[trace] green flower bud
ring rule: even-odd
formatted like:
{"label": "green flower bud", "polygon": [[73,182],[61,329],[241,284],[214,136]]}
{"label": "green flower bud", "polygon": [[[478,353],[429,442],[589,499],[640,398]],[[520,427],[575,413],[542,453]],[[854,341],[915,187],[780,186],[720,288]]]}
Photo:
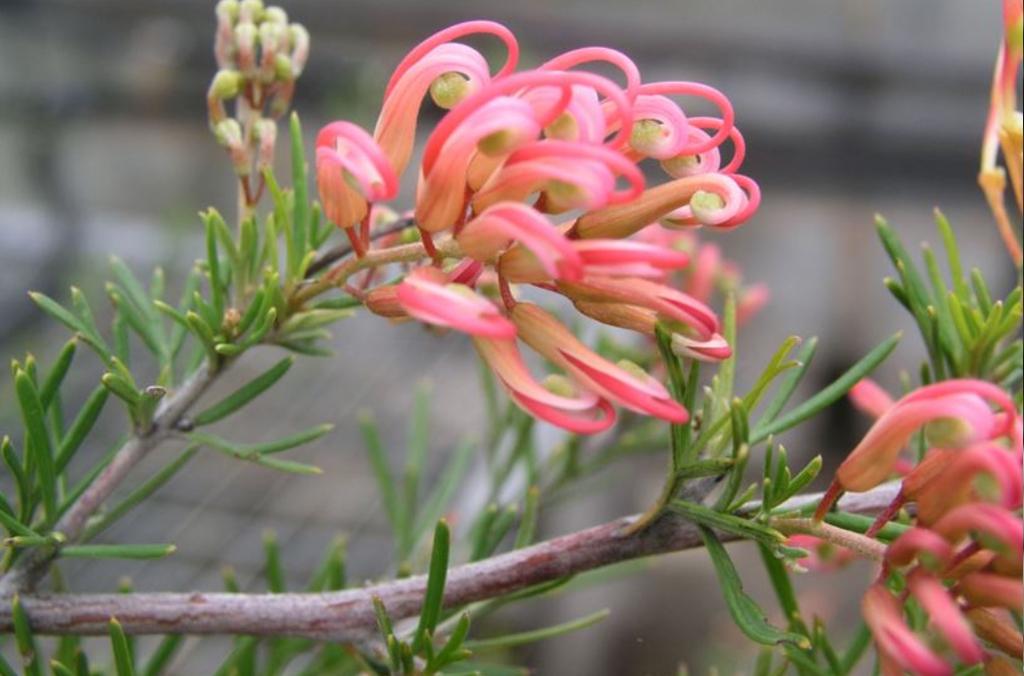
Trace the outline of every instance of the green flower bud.
{"label": "green flower bud", "polygon": [[451,109],[465,98],[470,92],[469,80],[459,72],[446,72],[433,80],[430,87],[430,95],[435,104],[444,109]]}
{"label": "green flower bud", "polygon": [[227,69],[222,69],[217,72],[212,80],[207,94],[211,97],[223,100],[233,98],[238,95],[244,81],[244,79],[238,71]]}

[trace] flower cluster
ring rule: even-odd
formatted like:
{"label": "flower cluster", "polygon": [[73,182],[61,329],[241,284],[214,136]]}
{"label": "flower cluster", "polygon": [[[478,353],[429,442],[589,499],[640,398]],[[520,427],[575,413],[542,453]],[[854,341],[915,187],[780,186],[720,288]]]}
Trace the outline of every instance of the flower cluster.
{"label": "flower cluster", "polygon": [[[265,6],[262,0],[221,0],[216,7],[217,24],[214,51],[218,69],[208,89],[207,100],[209,122],[218,141],[230,153],[236,174],[243,180],[247,201],[253,201],[247,178],[252,173],[254,163],[257,174],[269,168],[273,159],[276,136],[276,119],[282,116],[290,106],[297,78],[301,75],[308,57],[310,40],[307,30],[298,23],[290,23],[285,10],[275,6]],[[226,104],[235,101],[234,116],[229,116]]]}
{"label": "flower cluster", "polygon": [[[1021,581],[1024,546],[1024,526],[1020,514],[1022,502],[1022,420],[1011,397],[995,385],[979,380],[948,380],[919,388],[895,402],[872,381],[863,381],[850,393],[855,404],[878,418],[875,424],[838,470],[833,485],[817,512],[820,519],[843,490],[866,491],[895,474],[903,474],[900,493],[890,508],[881,514],[868,534],[876,532],[905,506],[913,506],[914,523],[887,547],[881,575],[864,596],[863,613],[878,645],[880,657],[888,671],[908,670],[923,674],[953,673],[947,662],[906,623],[903,602],[912,598],[928,616],[931,627],[960,662],[971,665],[1001,660],[998,651],[1020,658],[1023,637],[1007,611],[1019,612],[1024,604],[1024,586]],[[916,438],[923,439],[926,450],[915,465],[899,454]]]}
{"label": "flower cluster", "polygon": [[[674,422],[685,422],[689,415],[662,384],[632,362],[612,363],[585,346],[556,318],[535,304],[518,301],[512,287],[525,284],[567,297],[580,312],[600,322],[652,335],[659,321],[673,332],[676,352],[696,359],[717,361],[731,354],[714,312],[705,304],[711,279],[724,274],[719,260],[698,261],[701,292],[688,293],[671,285],[669,274],[690,265],[690,256],[651,228],[737,227],[754,213],[761,199],[755,182],[737,173],[746,152],[729,99],[711,87],[690,81],[643,82],[635,63],[615,50],[593,46],[564,53],[533,69],[517,71],[518,45],[509,29],[489,21],[469,21],[438,32],[411,50],[391,75],[373,134],[345,120],[324,126],[316,141],[316,173],[325,215],[347,233],[357,257],[372,255],[380,204],[397,196],[399,179],[412,160],[421,107],[427,96],[446,113],[427,135],[420,162],[412,220],[419,245],[433,261],[410,270],[399,284],[369,290],[369,308],[392,318],[408,318],[468,333],[481,355],[519,406],[541,419],[581,434],[602,431],[614,422],[613,404]],[[504,63],[494,74],[481,53],[457,40],[477,33],[497,37],[508,52]],[[539,382],[530,373],[520,352],[520,340],[564,372]],[[720,117],[689,117],[673,97],[703,98],[718,108]],[[577,67],[600,62],[621,70],[623,84]],[[647,161],[660,164],[666,180],[649,187],[641,166]],[[726,143],[732,146],[731,158],[722,157]]]}

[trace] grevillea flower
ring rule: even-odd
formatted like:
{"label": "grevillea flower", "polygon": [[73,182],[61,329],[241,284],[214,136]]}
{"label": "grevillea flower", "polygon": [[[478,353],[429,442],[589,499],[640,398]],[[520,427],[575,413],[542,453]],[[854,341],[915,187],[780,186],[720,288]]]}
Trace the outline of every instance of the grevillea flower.
{"label": "grevillea flower", "polygon": [[808,554],[796,560],[802,567],[810,571],[823,572],[841,569],[856,558],[856,554],[847,548],[832,543],[811,535],[798,534],[787,537],[786,546],[805,549]]}
{"label": "grevillea flower", "polygon": [[933,575],[923,570],[917,569],[908,576],[908,587],[911,595],[916,599],[928,616],[931,625],[935,627],[964,664],[976,664],[982,662],[985,656],[967,621],[941,581]]}
{"label": "grevillea flower", "polygon": [[367,214],[371,203],[392,199],[398,192],[397,178],[388,160],[374,141],[363,129],[349,122],[339,121],[330,124],[321,129],[316,140],[316,162],[317,180],[324,211],[330,221],[341,228],[349,228],[359,223]]}
{"label": "grevillea flower", "polygon": [[485,363],[491,368],[514,401],[525,410],[540,419],[578,434],[594,434],[605,430],[615,422],[615,411],[605,399],[561,376],[550,376],[544,384],[538,383],[532,376],[523,362],[514,339],[499,339],[475,338],[474,344]]}
{"label": "grevillea flower", "polygon": [[563,283],[559,285],[560,290],[574,301],[606,302],[621,303],[648,308],[667,320],[676,322],[689,328],[699,340],[707,340],[719,331],[719,322],[714,312],[704,304],[682,292],[661,284],[638,278],[623,278],[591,277],[579,283]]}
{"label": "grevillea flower", "polygon": [[690,419],[686,409],[674,400],[662,384],[634,365],[626,363],[614,364],[587,348],[563,325],[536,305],[519,303],[512,309],[511,316],[523,340],[538,352],[554,363],[562,367],[587,388],[631,410],[678,423],[683,423]]}
{"label": "grevillea flower", "polygon": [[[317,178],[327,218],[346,231],[356,257],[368,259],[365,265],[335,268],[331,279],[362,300],[371,311],[397,321],[410,319],[467,333],[517,404],[539,418],[583,434],[603,430],[614,421],[609,402],[677,423],[689,416],[658,381],[631,363],[612,364],[588,349],[555,319],[534,306],[516,302],[515,285],[530,285],[569,297],[585,315],[652,337],[659,322],[672,331],[672,350],[689,359],[717,361],[732,354],[707,303],[673,287],[672,277],[687,266],[691,257],[669,240],[624,239],[665,217],[675,225],[732,228],[751,216],[760,202],[757,184],[737,173],[746,150],[729,99],[710,86],[687,82],[644,83],[636,65],[623,53],[604,47],[586,47],[559,54],[536,69],[515,72],[520,49],[511,31],[490,21],[469,21],[441,31],[421,42],[403,58],[388,81],[373,137],[351,122],[336,122],[325,127],[317,138]],[[427,136],[416,175],[415,208],[406,214],[407,229],[380,204],[395,197],[400,176],[409,167],[417,135]],[[539,383],[530,376],[518,351],[520,338],[568,374]],[[462,39],[485,35],[502,41],[507,57],[499,68]],[[434,128],[418,133],[420,107],[428,95],[445,112]],[[648,186],[638,163],[648,158],[661,162],[671,178],[660,185]],[[695,96],[719,109],[719,117],[687,117],[682,105]],[[382,264],[400,265],[404,280],[372,287]],[[762,305],[766,294],[737,295],[741,314]],[[738,275],[724,262],[714,275],[738,288]],[[620,71],[607,77],[579,68],[593,63]],[[547,215],[574,212],[568,221],[554,224]],[[343,279],[353,269],[363,276],[356,284]]]}
{"label": "grevillea flower", "polygon": [[946,512],[960,505],[977,501],[992,502],[1010,510],[1020,508],[1022,501],[1022,472],[1020,458],[1005,448],[995,443],[985,443],[947,454],[937,469],[918,489],[908,493],[908,497],[917,503],[917,515],[920,521],[927,524],[933,523]]}
{"label": "grevillea flower", "polygon": [[851,389],[847,395],[854,406],[874,418],[879,418],[891,408],[895,402],[887,392],[873,380],[866,378],[857,382]]}
{"label": "grevillea flower", "polygon": [[430,324],[457,329],[474,336],[499,339],[510,339],[515,337],[515,328],[493,303],[477,294],[467,286],[451,282],[445,274],[435,268],[421,268],[409,273],[396,289],[396,301],[412,317]]}
{"label": "grevillea flower", "polygon": [[[978,442],[1009,435],[1015,422],[1016,412],[1012,399],[1000,388],[984,381],[963,379],[946,381],[921,388],[905,396],[883,414],[838,469],[833,484],[818,510],[817,517],[822,517],[836,497],[844,490],[865,491],[879,484],[891,475],[902,450],[915,432],[923,428],[932,446],[949,449],[963,448]],[[1004,409],[1000,417],[990,408],[989,401]]]}
{"label": "grevillea flower", "polygon": [[904,670],[925,676],[944,676],[952,673],[951,667],[941,658],[929,649],[909,627],[904,620],[902,606],[882,583],[874,583],[865,593],[862,603],[862,614],[875,639],[884,673],[900,673]]}
{"label": "grevillea flower", "polygon": [[583,259],[573,244],[551,225],[543,215],[523,204],[515,202],[503,202],[491,206],[464,226],[456,238],[465,253],[478,261],[489,261],[514,243],[540,271],[542,279],[580,279],[583,274]]}
{"label": "grevillea flower", "polygon": [[[568,240],[563,237],[563,241],[574,250],[586,275],[613,277],[621,276],[663,279],[668,271],[684,268],[690,259],[685,252],[632,240]],[[502,256],[499,263],[502,273],[510,283],[538,283],[559,279],[568,279],[564,276],[553,275],[529,246],[515,246]]]}
{"label": "grevillea flower", "polygon": [[[558,213],[572,209],[594,209],[635,199],[644,189],[644,178],[638,167],[618,152],[603,146],[555,140],[544,140],[523,147],[510,154],[502,166],[476,194],[472,201],[473,208],[479,211],[498,201],[521,201],[540,191],[543,203],[543,210],[549,213]],[[629,188],[616,190],[616,181],[621,176],[629,182]]]}
{"label": "grevillea flower", "polygon": [[492,34],[503,41],[508,55],[504,64],[495,77],[500,77],[511,72],[517,64],[519,51],[518,44],[513,34],[501,24],[488,21],[470,21],[456,25],[432,35],[409,52],[396,68],[386,88],[381,110],[374,133],[374,137],[390,160],[397,173],[401,174],[408,164],[416,134],[417,118],[421,102],[429,91],[435,103],[442,108],[450,108],[491,81],[490,71],[486,61],[480,53],[469,47],[452,41],[472,34]]}

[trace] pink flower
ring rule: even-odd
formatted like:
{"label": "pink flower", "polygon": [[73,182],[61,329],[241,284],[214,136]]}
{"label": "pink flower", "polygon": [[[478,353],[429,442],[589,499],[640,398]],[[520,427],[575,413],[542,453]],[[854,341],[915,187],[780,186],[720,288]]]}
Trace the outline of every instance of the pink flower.
{"label": "pink flower", "polygon": [[474,336],[498,339],[512,339],[516,333],[515,328],[493,303],[475,294],[468,286],[450,283],[446,275],[435,268],[420,268],[409,273],[396,289],[397,302],[411,316],[421,321],[438,326],[454,328]]}
{"label": "pink flower", "polygon": [[398,174],[402,173],[409,161],[415,137],[417,118],[422,100],[429,90],[436,103],[448,109],[492,80],[486,60],[474,49],[451,41],[470,35],[484,33],[496,36],[504,43],[508,54],[505,64],[495,77],[500,77],[511,72],[517,64],[519,49],[515,37],[505,26],[489,21],[466,21],[435,33],[411,50],[396,67],[386,88],[381,110],[373,136],[383,149]]}
{"label": "pink flower", "polygon": [[1024,523],[1014,513],[995,505],[980,503],[970,503],[955,508],[945,514],[932,526],[932,530],[954,545],[968,536],[982,543],[984,547],[995,550],[999,560],[1010,570],[1020,575],[1024,553]]}
{"label": "pink flower", "polygon": [[919,520],[925,523],[932,523],[952,508],[974,501],[994,502],[1007,509],[1018,509],[1022,502],[1022,470],[1020,460],[1005,448],[993,443],[985,443],[958,451],[945,463],[941,469],[915,496]]}
{"label": "pink flower", "polygon": [[979,571],[969,573],[960,578],[957,584],[957,589],[973,606],[988,607],[1001,607],[1011,610],[1020,610],[1024,605],[1024,584],[1020,578],[997,574],[990,572]]}
{"label": "pink flower", "polygon": [[[475,195],[472,203],[475,210],[479,211],[498,201],[522,201],[535,192],[541,192],[544,210],[550,213],[558,213],[572,209],[593,209],[634,199],[644,190],[644,178],[638,167],[616,151],[597,145],[555,140],[546,140],[527,145],[510,154],[504,164]],[[621,176],[631,184],[628,189],[616,190],[616,180]]]}
{"label": "pink flower", "polygon": [[935,570],[942,570],[953,559],[953,548],[947,540],[933,531],[923,528],[910,528],[886,548],[886,561],[891,565],[898,567],[906,566],[917,560],[928,568]]}
{"label": "pink flower", "polygon": [[513,202],[501,202],[491,206],[464,226],[456,237],[465,254],[479,261],[489,261],[514,244],[538,267],[543,279],[579,279],[583,274],[583,259],[571,242],[564,237],[545,217],[524,204]]}
{"label": "pink flower", "polygon": [[[668,271],[687,266],[689,256],[683,252],[633,240],[568,240],[563,238],[567,246],[571,247],[579,258],[584,274],[611,277],[620,276],[662,279]],[[540,283],[554,279],[569,279],[551,274],[550,269],[537,259],[529,247],[514,247],[501,257],[500,264],[502,272],[511,283]]]}
{"label": "pink flower", "polygon": [[566,328],[553,317],[535,305],[519,302],[512,310],[512,318],[523,340],[539,353],[568,372],[585,387],[631,410],[678,423],[685,423],[690,418],[685,408],[674,400],[662,384],[638,368],[628,364],[616,365],[596,354],[584,345]]}
{"label": "pink flower", "polygon": [[889,394],[874,381],[869,378],[864,378],[854,385],[849,392],[848,396],[852,404],[858,409],[877,419],[892,407],[895,402]]}
{"label": "pink flower", "polygon": [[868,490],[885,480],[891,473],[900,451],[916,431],[927,426],[926,432],[933,446],[956,449],[1003,435],[1009,431],[1004,424],[997,424],[996,416],[990,408],[988,401],[995,402],[1011,414],[1015,412],[1012,400],[999,388],[983,381],[973,380],[950,380],[920,388],[901,399],[884,413],[842,464],[836,474],[836,479],[843,489],[857,491]]}
{"label": "pink flower", "polygon": [[956,603],[940,580],[923,570],[917,569],[908,576],[908,586],[911,594],[919,603],[928,616],[931,624],[942,636],[964,664],[977,664],[984,660],[985,654]]}
{"label": "pink flower", "polygon": [[900,603],[881,582],[870,585],[862,601],[862,614],[874,637],[882,662],[898,665],[899,669],[926,676],[945,676],[952,673],[952,668],[926,646],[906,624]]}
{"label": "pink flower", "polygon": [[689,328],[698,340],[708,340],[719,331],[719,322],[714,312],[704,304],[682,292],[652,281],[638,278],[620,278],[590,277],[579,283],[563,283],[559,285],[559,290],[573,300],[622,303],[647,308],[656,312],[666,320],[677,322]]}
{"label": "pink flower", "polygon": [[856,554],[847,548],[835,545],[823,539],[810,535],[799,534],[788,537],[786,541],[787,546],[808,550],[808,555],[799,559],[800,565],[811,571],[823,572],[841,569],[856,558]]}
{"label": "pink flower", "polygon": [[357,125],[344,121],[329,123],[319,131],[316,141],[316,162],[317,180],[322,204],[327,218],[336,225],[343,228],[350,228],[357,224],[367,215],[370,203],[392,199],[398,192],[397,178],[389,162],[371,137]]}
{"label": "pink flower", "polygon": [[483,360],[496,375],[515,403],[532,415],[540,419],[578,434],[594,434],[605,430],[615,422],[615,413],[607,401],[561,377],[549,379],[547,387],[535,381],[523,362],[514,339],[500,339],[474,338],[474,344]]}

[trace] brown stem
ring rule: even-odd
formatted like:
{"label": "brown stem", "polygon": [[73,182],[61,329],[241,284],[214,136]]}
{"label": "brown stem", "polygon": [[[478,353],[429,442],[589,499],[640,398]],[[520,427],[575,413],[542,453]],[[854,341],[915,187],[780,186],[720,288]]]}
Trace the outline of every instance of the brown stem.
{"label": "brown stem", "polygon": [[781,532],[788,535],[793,534],[805,534],[814,536],[831,543],[848,549],[864,557],[877,561],[883,560],[886,548],[885,544],[872,538],[810,518],[785,518],[772,520],[771,524]]}
{"label": "brown stem", "polygon": [[[47,634],[106,635],[110,617],[116,617],[127,634],[235,634],[291,636],[347,643],[364,643],[377,632],[372,599],[379,596],[394,621],[419,614],[427,582],[422,575],[365,587],[327,593],[240,594],[212,593],[149,593],[21,596],[21,603],[35,632]],[[642,532],[628,533],[628,527],[636,517],[623,518],[474,563],[453,567],[448,573],[444,599],[445,607],[458,607],[627,560],[699,547],[702,541],[695,524],[668,513]],[[840,503],[844,511],[869,515],[885,508],[896,494],[894,485],[883,485],[870,492],[845,496]],[[817,503],[821,494],[796,497],[779,508],[791,511]],[[10,604],[0,604],[0,632],[12,631]],[[723,533],[722,539],[729,540],[737,537]]]}

